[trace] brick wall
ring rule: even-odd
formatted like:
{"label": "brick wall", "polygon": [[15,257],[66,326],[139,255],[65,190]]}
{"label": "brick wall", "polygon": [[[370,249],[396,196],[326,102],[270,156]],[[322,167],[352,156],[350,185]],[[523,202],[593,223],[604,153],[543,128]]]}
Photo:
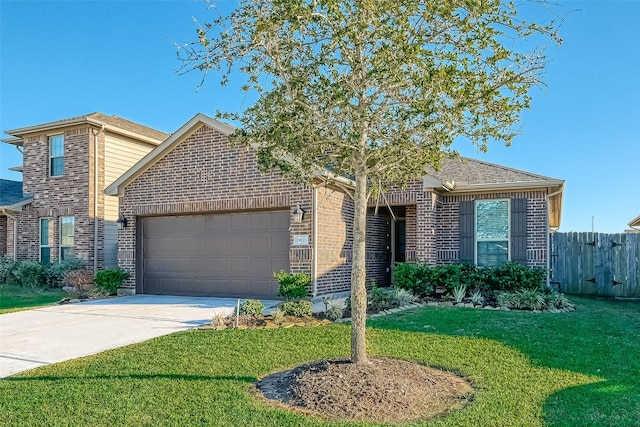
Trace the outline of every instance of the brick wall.
{"label": "brick wall", "polygon": [[436,219],[438,225],[437,248],[437,264],[444,264],[458,262],[459,240],[459,202],[464,201],[498,199],[527,198],[527,266],[546,267],[547,243],[546,212],[545,191],[519,191],[517,192],[502,192],[466,195],[445,195],[440,198],[442,202],[437,212]]}
{"label": "brick wall", "polygon": [[39,220],[44,217],[53,218],[54,222],[51,255],[53,263],[59,259],[59,220],[61,216],[73,215],[75,219],[75,241],[74,256],[91,264],[93,260],[93,220],[90,216],[89,193],[89,162],[92,143],[90,144],[91,132],[89,126],[64,130],[65,145],[64,150],[64,175],[57,177],[49,177],[49,156],[48,135],[44,134],[28,136],[24,140],[23,169],[23,192],[34,196],[33,204],[27,205],[21,213],[17,214],[18,222],[17,239],[18,243],[17,252],[18,259],[39,260],[40,253],[39,240]]}
{"label": "brick wall", "polygon": [[0,216],[0,257],[4,257],[7,256],[7,219],[9,219],[5,216]]}
{"label": "brick wall", "polygon": [[391,231],[391,218],[387,209],[379,209],[377,215],[374,209],[370,208],[367,213],[367,232],[366,236],[367,240],[366,244],[367,252],[366,257],[367,279],[367,285],[371,286],[373,280],[378,286],[389,286],[391,282],[390,278],[391,258],[391,239],[390,235]]}
{"label": "brick wall", "polygon": [[[140,281],[140,272],[137,268],[141,260],[135,257],[139,255],[135,249],[137,218],[152,215],[169,215],[191,213],[210,213],[248,210],[289,209],[292,213],[295,206],[299,204],[306,213],[302,223],[296,224],[291,221],[290,232],[290,271],[311,273],[313,240],[312,231],[312,189],[304,184],[293,184],[283,179],[278,172],[264,174],[259,171],[255,152],[243,148],[230,148],[226,136],[204,124],[146,171],[128,185],[120,202],[120,211],[129,221],[129,227],[119,232],[119,243],[118,260],[120,267],[130,272],[132,276],[124,285],[134,290],[136,279]],[[293,235],[309,235],[309,245],[293,246]]]}

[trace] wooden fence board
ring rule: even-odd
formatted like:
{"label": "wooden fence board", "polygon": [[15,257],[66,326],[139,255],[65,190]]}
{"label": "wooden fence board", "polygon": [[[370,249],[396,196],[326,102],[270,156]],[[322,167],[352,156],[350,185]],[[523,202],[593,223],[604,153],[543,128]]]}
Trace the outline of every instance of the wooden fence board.
{"label": "wooden fence board", "polygon": [[566,233],[552,233],[551,238],[551,256],[552,282],[558,283],[561,291],[568,293],[594,295],[614,297],[631,297],[640,298],[640,234],[627,233],[613,234],[583,232],[585,233],[570,232]]}

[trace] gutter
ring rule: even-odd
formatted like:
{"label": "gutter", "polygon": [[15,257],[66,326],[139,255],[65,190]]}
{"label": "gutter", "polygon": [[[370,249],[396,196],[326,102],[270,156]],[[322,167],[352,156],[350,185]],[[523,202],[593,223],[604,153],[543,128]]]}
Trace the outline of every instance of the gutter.
{"label": "gutter", "polygon": [[317,272],[318,256],[318,244],[317,240],[318,218],[318,210],[317,189],[314,185],[312,188],[312,201],[313,209],[312,216],[313,214],[312,229],[312,237],[313,241],[312,254],[313,259],[312,266],[312,278],[313,290],[312,294],[314,298],[317,296],[317,292],[318,276]]}
{"label": "gutter", "polygon": [[[99,146],[98,137],[98,132],[93,134],[94,138],[94,180],[93,184],[94,188],[94,196],[93,200],[94,208],[94,228],[93,257],[93,271],[94,277],[98,269],[98,213],[99,215],[98,206],[98,189],[99,159],[98,150]],[[102,124],[100,132],[104,132],[106,126]]]}

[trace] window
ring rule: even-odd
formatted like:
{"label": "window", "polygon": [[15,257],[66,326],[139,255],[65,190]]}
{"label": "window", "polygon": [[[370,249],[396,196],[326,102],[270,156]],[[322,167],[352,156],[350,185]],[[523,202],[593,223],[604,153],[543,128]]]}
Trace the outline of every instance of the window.
{"label": "window", "polygon": [[475,253],[476,257],[475,263],[479,266],[499,266],[509,260],[510,214],[510,205],[509,200],[486,200],[482,201],[476,201],[475,217],[475,239],[476,249]]}
{"label": "window", "polygon": [[74,253],[74,230],[75,220],[73,216],[64,216],[60,218],[60,260],[62,261],[73,257]]}
{"label": "window", "polygon": [[64,135],[57,135],[49,137],[49,142],[50,164],[49,166],[50,176],[62,176],[64,173]]}
{"label": "window", "polygon": [[53,232],[54,222],[52,218],[40,218],[40,262],[47,264],[51,262],[51,245],[53,237]]}

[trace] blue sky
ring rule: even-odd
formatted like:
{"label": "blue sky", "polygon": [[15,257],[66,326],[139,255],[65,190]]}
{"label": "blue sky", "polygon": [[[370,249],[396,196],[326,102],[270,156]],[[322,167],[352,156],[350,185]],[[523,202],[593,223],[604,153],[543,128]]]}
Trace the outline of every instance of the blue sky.
{"label": "blue sky", "polygon": [[[180,67],[173,42],[183,43],[195,38],[194,17],[205,22],[208,16],[204,4],[198,0],[166,1],[0,1],[0,127],[2,131],[99,111],[120,116],[168,132],[173,132],[198,112],[214,115],[217,110],[240,112],[249,102],[234,84],[222,89],[212,77],[196,92],[201,76],[196,74],[178,76],[175,71]],[[562,12],[570,12],[560,30],[565,44],[548,49],[549,64],[546,70],[545,87],[534,90],[532,108],[522,114],[522,133],[509,148],[494,143],[486,155],[465,144],[455,145],[463,155],[566,180],[561,231],[590,231],[593,225],[598,232],[622,232],[629,221],[640,214],[640,35],[640,0],[625,1],[559,1]],[[20,180],[21,176],[6,169],[21,164],[21,156],[12,145],[0,144],[0,178]],[[222,1],[222,7],[232,7],[234,3]]]}

